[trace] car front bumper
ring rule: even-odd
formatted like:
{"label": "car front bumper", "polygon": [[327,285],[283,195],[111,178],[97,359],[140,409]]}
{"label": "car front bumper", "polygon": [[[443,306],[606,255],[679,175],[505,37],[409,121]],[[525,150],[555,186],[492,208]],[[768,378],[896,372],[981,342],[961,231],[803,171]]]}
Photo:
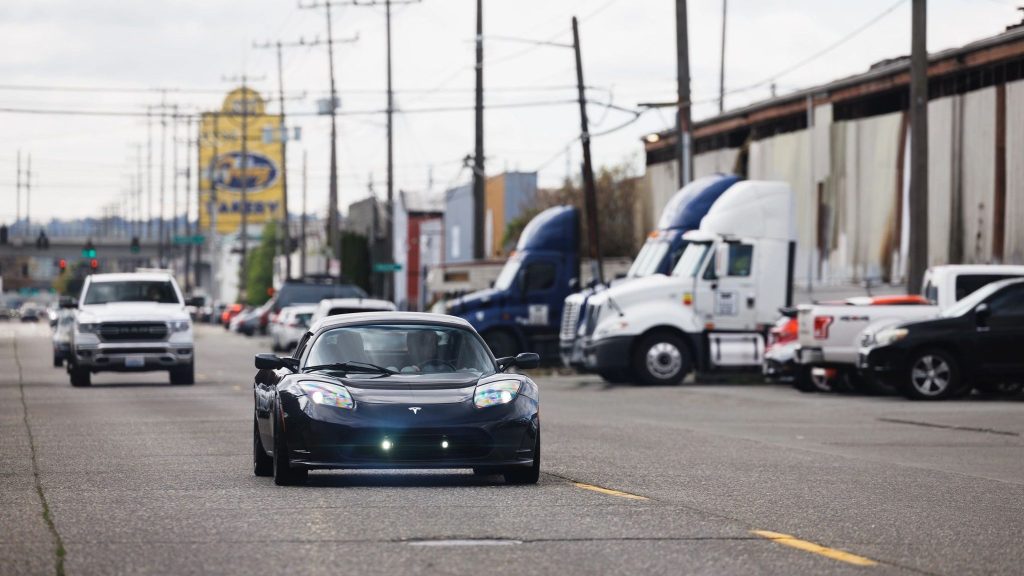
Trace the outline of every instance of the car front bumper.
{"label": "car front bumper", "polygon": [[79,367],[86,368],[94,372],[106,371],[119,372],[151,371],[166,370],[173,368],[187,366],[193,363],[194,352],[192,343],[181,343],[162,342],[154,344],[109,344],[79,345],[74,348],[74,363]]}
{"label": "car front bumper", "polygon": [[508,405],[478,409],[473,406],[472,401],[448,404],[380,404],[358,403],[355,409],[349,410],[314,404],[305,397],[282,395],[285,418],[285,432],[292,465],[308,468],[494,468],[532,464],[539,428],[538,402],[521,394]]}

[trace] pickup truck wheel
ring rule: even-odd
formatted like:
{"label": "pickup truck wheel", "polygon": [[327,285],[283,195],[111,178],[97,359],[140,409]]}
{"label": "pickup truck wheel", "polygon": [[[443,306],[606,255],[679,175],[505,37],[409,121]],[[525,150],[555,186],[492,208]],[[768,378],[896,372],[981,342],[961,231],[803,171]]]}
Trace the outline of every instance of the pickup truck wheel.
{"label": "pickup truck wheel", "polygon": [[652,385],[675,385],[680,384],[692,368],[692,361],[688,350],[682,340],[675,335],[667,332],[657,332],[644,337],[636,348],[632,358],[634,372],[641,384]]}
{"label": "pickup truck wheel", "polygon": [[87,387],[91,385],[91,372],[87,369],[81,368],[71,365],[68,370],[70,377],[70,382],[73,387]]}
{"label": "pickup truck wheel", "polygon": [[792,384],[795,389],[804,393],[811,393],[819,391],[812,381],[812,370],[810,367],[802,366],[798,366]]}
{"label": "pickup truck wheel", "polygon": [[929,349],[915,353],[912,358],[909,370],[902,384],[902,392],[909,398],[919,400],[934,400],[947,399],[963,391],[958,365],[948,352],[936,349]]}
{"label": "pickup truck wheel", "polygon": [[194,370],[194,362],[182,367],[170,369],[170,381],[172,385],[191,385],[195,383]]}
{"label": "pickup truck wheel", "polygon": [[514,356],[517,352],[517,346],[514,338],[506,332],[498,330],[488,332],[484,335],[484,339],[490,349],[496,358]]}
{"label": "pickup truck wheel", "polygon": [[53,367],[58,368],[62,367],[64,362],[62,357],[55,354],[53,357]]}

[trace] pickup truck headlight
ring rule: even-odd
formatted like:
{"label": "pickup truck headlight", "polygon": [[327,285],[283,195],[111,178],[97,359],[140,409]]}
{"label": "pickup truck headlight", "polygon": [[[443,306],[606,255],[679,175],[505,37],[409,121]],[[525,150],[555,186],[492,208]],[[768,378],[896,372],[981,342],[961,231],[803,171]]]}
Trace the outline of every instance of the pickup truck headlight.
{"label": "pickup truck headlight", "polygon": [[168,322],[168,327],[171,332],[183,332],[189,330],[191,327],[191,322],[188,320],[177,320]]}
{"label": "pickup truck headlight", "polygon": [[512,380],[506,380],[486,384],[478,386],[474,393],[474,403],[477,408],[483,408],[500,405],[507,404],[513,401],[519,392],[520,386],[520,382]]}
{"label": "pickup truck headlight", "polygon": [[75,327],[76,331],[80,333],[93,334],[97,333],[99,327],[99,323],[76,323]]}
{"label": "pickup truck headlight", "polygon": [[908,330],[904,328],[897,328],[893,329],[881,330],[875,337],[875,343],[879,346],[886,346],[906,338],[908,334]]}
{"label": "pickup truck headlight", "polygon": [[297,384],[308,398],[316,404],[345,409],[354,409],[354,402],[348,390],[342,386],[326,384],[326,383],[311,381],[302,381]]}

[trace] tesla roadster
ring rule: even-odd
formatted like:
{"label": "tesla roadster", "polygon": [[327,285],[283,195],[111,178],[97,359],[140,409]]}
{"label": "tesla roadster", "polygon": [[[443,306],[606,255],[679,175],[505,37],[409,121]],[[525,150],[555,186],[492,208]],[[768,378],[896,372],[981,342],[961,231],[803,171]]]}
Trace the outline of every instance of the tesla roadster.
{"label": "tesla roadster", "polygon": [[508,484],[532,484],[538,482],[540,462],[539,387],[528,376],[508,371],[513,368],[526,369],[537,367],[539,356],[529,352],[496,360],[479,334],[464,320],[447,315],[417,313],[377,312],[328,317],[315,323],[300,341],[291,358],[259,353],[255,358],[254,472],[258,476],[273,476],[276,485],[303,484],[310,470],[370,468],[469,468],[479,475],[502,475]]}

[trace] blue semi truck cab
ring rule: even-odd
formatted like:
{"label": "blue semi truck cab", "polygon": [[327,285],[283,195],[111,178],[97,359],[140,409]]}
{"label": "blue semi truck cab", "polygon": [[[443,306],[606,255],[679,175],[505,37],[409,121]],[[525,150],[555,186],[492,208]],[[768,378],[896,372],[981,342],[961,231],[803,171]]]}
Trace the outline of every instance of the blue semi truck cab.
{"label": "blue semi truck cab", "polygon": [[[669,275],[688,244],[683,237],[686,232],[699,228],[701,221],[714,203],[727,189],[740,180],[738,176],[730,174],[713,174],[693,181],[678,191],[664,207],[655,230],[651,232],[624,278],[617,280],[615,284],[658,274]],[[559,340],[559,353],[563,365],[583,370],[583,348],[580,333],[583,320],[586,316],[586,305],[590,297],[605,290],[606,286],[592,286],[568,296],[563,304]]]}
{"label": "blue semi truck cab", "polygon": [[510,356],[525,351],[536,352],[548,360],[557,360],[559,326],[565,297],[579,288],[580,268],[579,245],[579,214],[576,208],[569,206],[556,206],[540,212],[524,228],[515,250],[506,263],[491,289],[470,293],[450,303],[446,312],[466,319],[480,333],[497,357]]}

